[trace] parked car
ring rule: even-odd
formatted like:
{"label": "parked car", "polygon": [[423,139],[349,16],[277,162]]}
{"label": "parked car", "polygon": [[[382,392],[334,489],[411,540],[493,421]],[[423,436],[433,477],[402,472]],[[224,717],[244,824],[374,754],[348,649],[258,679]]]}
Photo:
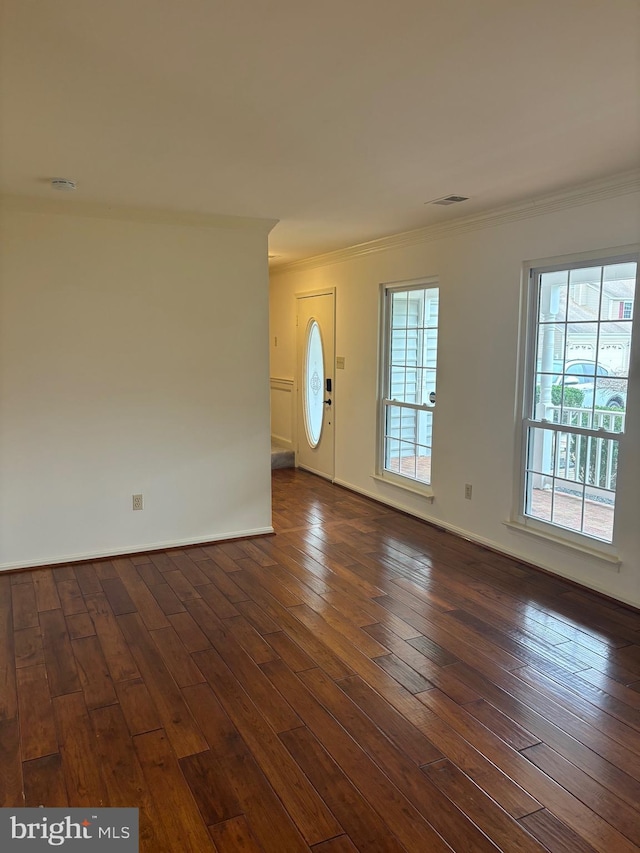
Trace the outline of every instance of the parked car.
{"label": "parked car", "polygon": [[611,408],[626,409],[627,385],[626,380],[618,378],[606,368],[590,360],[573,360],[563,364],[559,361],[554,361],[553,368],[555,377],[552,384],[561,386],[564,380],[564,388],[576,388],[583,393],[581,406],[590,409],[594,402],[594,394],[596,408]]}
{"label": "parked car", "polygon": [[[581,386],[585,384],[594,384],[594,377],[610,376],[610,374],[607,368],[592,361],[578,360],[572,360],[565,363],[563,369],[563,362],[559,361],[553,361],[553,370],[555,374],[564,374],[564,386]],[[562,376],[558,376],[553,384],[562,384]]]}
{"label": "parked car", "polygon": [[626,389],[627,381],[611,377],[600,383],[596,389],[594,384],[582,385],[580,387],[584,392],[584,396],[582,405],[587,408],[590,408],[593,402],[595,392],[595,408],[602,408],[626,410],[627,387]]}

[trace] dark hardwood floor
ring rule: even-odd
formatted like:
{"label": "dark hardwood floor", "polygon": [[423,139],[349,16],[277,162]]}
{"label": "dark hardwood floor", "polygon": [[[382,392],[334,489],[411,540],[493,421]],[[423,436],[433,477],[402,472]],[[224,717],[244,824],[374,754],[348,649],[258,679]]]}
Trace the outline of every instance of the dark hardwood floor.
{"label": "dark hardwood floor", "polygon": [[0,797],[2,806],[140,806],[141,851],[249,851],[340,853],[363,851],[554,853],[629,853],[640,849],[640,615],[301,472],[286,469],[273,472],[275,536],[0,576]]}

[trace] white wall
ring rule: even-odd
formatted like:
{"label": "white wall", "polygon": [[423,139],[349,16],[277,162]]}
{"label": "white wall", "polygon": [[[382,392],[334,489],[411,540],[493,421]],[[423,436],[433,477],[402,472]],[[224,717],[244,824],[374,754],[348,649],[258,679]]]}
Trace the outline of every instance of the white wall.
{"label": "white wall", "polygon": [[[269,373],[264,358],[268,344],[267,235],[272,222],[198,217],[176,217],[5,199],[2,216],[0,363],[0,568],[6,568],[133,551],[174,543],[206,541],[270,529]],[[132,512],[133,493],[144,493],[144,511]]]}
{"label": "white wall", "polygon": [[[336,355],[346,357],[346,369],[336,371],[335,399],[336,481],[577,581],[629,603],[640,605],[640,530],[638,508],[640,472],[640,367],[636,363],[634,385],[629,395],[630,404],[623,470],[619,474],[616,546],[623,564],[618,567],[504,526],[511,513],[514,471],[517,367],[522,267],[526,261],[633,244],[640,237],[640,198],[637,192],[536,215],[506,217],[498,224],[487,223],[410,245],[358,254],[331,264],[330,258],[273,272],[271,279],[271,376],[295,378],[295,292],[336,286]],[[438,276],[441,288],[437,410],[434,428],[433,503],[372,478],[375,469],[379,283]],[[464,483],[473,483],[473,501],[464,501]]]}

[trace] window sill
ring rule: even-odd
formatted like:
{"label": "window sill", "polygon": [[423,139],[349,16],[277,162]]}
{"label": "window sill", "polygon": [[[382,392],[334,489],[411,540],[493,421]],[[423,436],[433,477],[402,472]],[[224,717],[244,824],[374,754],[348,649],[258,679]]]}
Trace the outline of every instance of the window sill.
{"label": "window sill", "polygon": [[[502,523],[514,532],[523,533],[566,548],[600,561],[616,571],[620,571],[621,560],[613,550],[598,549],[597,545],[592,546],[569,540],[523,521],[517,521],[507,520]],[[603,543],[604,548],[608,547]]]}
{"label": "window sill", "polygon": [[375,480],[397,488],[403,491],[418,495],[429,502],[433,502],[435,496],[431,487],[426,485],[422,486],[416,483],[415,485],[410,481],[403,481],[402,479],[375,473],[370,476]]}

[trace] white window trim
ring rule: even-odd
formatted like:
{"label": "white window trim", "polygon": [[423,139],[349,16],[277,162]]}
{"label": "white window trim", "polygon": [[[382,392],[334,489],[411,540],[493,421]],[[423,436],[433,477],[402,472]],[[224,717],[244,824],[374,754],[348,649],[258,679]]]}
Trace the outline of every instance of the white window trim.
{"label": "white window trim", "polygon": [[[371,476],[376,481],[391,485],[407,492],[419,495],[430,502],[434,501],[433,480],[428,484],[384,469],[385,443],[385,379],[388,369],[389,348],[387,334],[388,306],[387,294],[396,291],[421,290],[430,288],[440,288],[438,276],[429,276],[423,278],[381,283],[379,290],[379,307],[378,382],[377,430],[376,441],[376,456],[374,472]],[[416,405],[412,407],[433,412],[435,425],[435,406]],[[440,323],[438,316],[438,331]]]}
{"label": "white window trim", "polygon": [[[519,520],[507,520],[503,522],[506,527],[517,533],[523,533],[585,555],[601,562],[619,571],[622,562],[614,547],[578,534],[573,534],[603,547],[590,547],[583,541],[574,541],[571,537],[572,531],[550,525],[539,524],[536,520],[528,517],[524,517]],[[555,536],[547,527],[552,527],[561,534],[570,534],[566,537],[563,535]]]}
{"label": "white window trim", "polygon": [[[618,319],[623,320],[632,320],[633,316],[634,300],[621,300],[622,308],[622,312],[623,316]],[[627,317],[624,316],[625,312],[625,308],[628,304],[629,308],[629,316]]]}
{"label": "white window trim", "polygon": [[[619,569],[621,562],[616,546],[615,519],[612,544],[523,514],[527,450],[526,444],[528,411],[527,406],[531,401],[532,387],[527,372],[533,358],[536,342],[537,328],[532,330],[530,322],[532,303],[536,301],[534,270],[538,272],[551,268],[572,269],[591,263],[611,264],[615,262],[638,261],[636,293],[640,287],[640,243],[620,247],[525,261],[522,266],[519,329],[519,344],[516,394],[513,493],[511,515],[502,523],[513,531],[534,536],[546,541],[589,556]],[[631,365],[635,359],[633,353],[640,352],[640,332],[636,329],[632,341]],[[626,433],[614,435],[619,442],[619,452],[623,454]]]}
{"label": "white window trim", "polygon": [[416,494],[424,498],[430,502],[433,502],[435,496],[431,485],[409,478],[385,470],[383,474],[375,473],[371,475],[372,479],[401,489],[406,492]]}

